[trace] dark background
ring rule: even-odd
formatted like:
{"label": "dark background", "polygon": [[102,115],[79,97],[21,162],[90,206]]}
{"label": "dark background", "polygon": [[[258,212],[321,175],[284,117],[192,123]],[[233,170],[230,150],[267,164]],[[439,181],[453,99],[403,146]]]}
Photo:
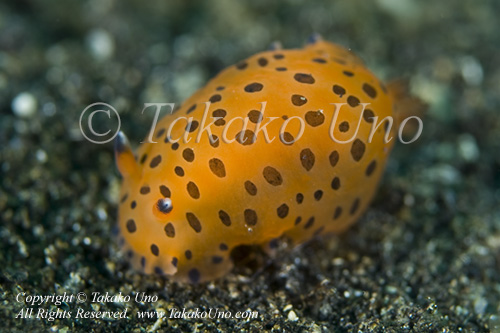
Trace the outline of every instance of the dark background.
{"label": "dark background", "polygon": [[[500,278],[500,112],[500,45],[498,16],[500,9],[499,1],[363,0],[339,1],[193,1],[56,1],[26,0],[0,3],[0,314],[3,324],[12,331],[59,329],[72,331],[113,330],[153,330],[155,320],[139,320],[134,312],[162,308],[250,310],[260,311],[258,320],[225,320],[169,319],[155,324],[162,329],[195,330],[233,329],[289,331],[478,331],[499,330]],[[408,78],[415,93],[429,104],[421,139],[409,146],[398,145],[391,157],[382,185],[370,209],[348,233],[324,240],[317,240],[268,262],[259,252],[242,260],[231,274],[214,282],[193,287],[131,272],[110,235],[116,222],[117,194],[120,180],[114,165],[112,144],[96,145],[84,140],[77,124],[84,107],[99,100],[113,105],[121,114],[122,128],[135,146],[148,132],[152,116],[139,116],[144,102],[181,102],[223,68],[266,48],[272,41],[280,40],[286,48],[300,47],[313,32],[354,50],[381,79]],[[44,295],[65,292],[72,293],[97,291],[132,295],[140,291],[158,295],[161,301],[151,304],[100,304],[100,310],[122,310],[129,307],[130,320],[64,319],[53,321],[14,318],[25,306],[14,301],[19,292]],[[15,104],[16,97],[29,102],[25,107]],[[60,308],[73,311],[76,304],[65,304]]]}

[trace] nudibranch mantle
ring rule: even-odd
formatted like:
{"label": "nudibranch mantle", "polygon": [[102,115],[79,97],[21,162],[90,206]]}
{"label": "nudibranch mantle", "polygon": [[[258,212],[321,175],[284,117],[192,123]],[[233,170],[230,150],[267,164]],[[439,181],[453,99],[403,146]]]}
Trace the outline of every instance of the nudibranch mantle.
{"label": "nudibranch mantle", "polygon": [[[298,244],[319,234],[342,231],[352,224],[368,206],[383,172],[387,158],[395,140],[386,143],[384,126],[379,126],[370,142],[368,138],[374,120],[397,116],[398,105],[406,97],[390,85],[386,86],[366,68],[358,57],[343,47],[321,40],[315,40],[301,49],[277,49],[259,53],[224,70],[187,100],[177,111],[162,118],[158,123],[154,136],[156,143],[144,142],[134,155],[124,135],[120,133],[116,139],[115,152],[118,168],[123,178],[119,211],[119,235],[124,249],[134,266],[144,272],[171,275],[177,280],[196,283],[220,277],[230,271],[233,264],[230,257],[231,250],[240,245],[260,244],[269,251],[280,237],[285,237]],[[195,141],[206,106],[209,101],[207,124],[218,117],[211,128],[211,137],[204,132],[199,142]],[[336,107],[331,103],[344,103],[334,125],[333,136],[344,143],[335,142],[328,133]],[[266,131],[276,139],[267,143],[263,130],[255,136],[256,126],[262,126],[274,117]],[[280,129],[288,119],[286,130],[280,136]],[[171,133],[167,133],[172,122],[181,117],[172,128]],[[181,138],[187,133],[192,140],[186,142]],[[247,128],[242,132],[243,119],[247,119]],[[301,123],[304,130],[300,138]],[[227,143],[222,136],[233,141]]]}

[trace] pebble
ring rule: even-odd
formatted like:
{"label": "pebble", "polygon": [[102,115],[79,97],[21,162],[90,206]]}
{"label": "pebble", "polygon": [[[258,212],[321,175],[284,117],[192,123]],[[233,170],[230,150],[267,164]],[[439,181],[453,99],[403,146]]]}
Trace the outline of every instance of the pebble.
{"label": "pebble", "polygon": [[488,305],[488,301],[484,298],[480,297],[474,301],[474,309],[475,313],[480,315],[484,314],[485,311]]}
{"label": "pebble", "polygon": [[96,59],[100,60],[104,60],[109,58],[113,55],[114,51],[114,39],[112,35],[106,31],[101,29],[96,29],[91,31],[87,37],[87,43],[91,53]]}
{"label": "pebble", "polygon": [[469,134],[463,134],[458,137],[458,150],[460,155],[465,161],[469,162],[473,162],[477,160],[480,154],[475,138]]}
{"label": "pebble", "polygon": [[345,262],[345,260],[343,258],[339,257],[332,259],[332,264],[336,266],[342,266]]}
{"label": "pebble", "polygon": [[34,116],[36,112],[37,108],[37,101],[34,96],[30,93],[26,92],[22,92],[15,97],[12,102],[11,105],[13,112],[16,116],[23,118],[30,118]]}
{"label": "pebble", "polygon": [[39,148],[36,152],[36,158],[40,163],[44,163],[46,162],[48,158],[47,154],[44,150],[40,149]]}
{"label": "pebble", "polygon": [[461,181],[461,176],[458,170],[452,166],[448,164],[441,164],[429,168],[425,172],[426,177],[429,181],[438,182],[442,184],[449,185],[455,185]]}
{"label": "pebble", "polygon": [[288,320],[292,321],[293,322],[297,321],[299,319],[293,310],[289,312],[288,315]]}
{"label": "pebble", "polygon": [[461,73],[464,80],[469,86],[477,86],[481,84],[484,76],[483,69],[479,61],[475,57],[469,56],[465,56],[460,60]]}

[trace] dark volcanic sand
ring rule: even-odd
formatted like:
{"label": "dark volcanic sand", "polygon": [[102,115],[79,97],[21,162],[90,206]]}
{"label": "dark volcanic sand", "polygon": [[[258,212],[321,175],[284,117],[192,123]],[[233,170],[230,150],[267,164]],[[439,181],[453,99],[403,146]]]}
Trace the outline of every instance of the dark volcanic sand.
{"label": "dark volcanic sand", "polygon": [[[499,1],[361,1],[287,1],[275,6],[266,1],[147,1],[47,1],[25,0],[0,3],[0,320],[7,331],[140,331],[173,329],[180,331],[244,330],[251,331],[380,331],[447,332],[500,330],[500,112],[500,42],[498,25]],[[223,279],[193,287],[131,272],[110,233],[116,223],[117,193],[120,180],[113,161],[112,144],[97,145],[84,140],[77,125],[81,111],[96,100],[109,103],[119,110],[123,129],[135,146],[147,133],[153,117],[140,115],[144,101],[181,102],[223,68],[267,47],[273,40],[281,40],[286,47],[299,47],[313,31],[322,34],[325,39],[353,48],[381,78],[408,77],[415,92],[430,104],[422,136],[415,144],[396,146],[374,202],[361,220],[345,234],[311,242],[292,251],[284,249],[275,261],[255,252]],[[57,307],[74,313],[72,318],[51,320],[14,318],[29,305],[15,301],[17,294],[36,295],[95,293],[131,295],[132,301],[119,303],[65,303]],[[257,319],[139,319],[136,311],[181,309],[259,311]],[[76,310],[127,311],[128,319],[74,319]],[[157,302],[138,304],[133,299],[138,292],[159,296]],[[57,306],[43,303],[40,308],[55,311]]]}

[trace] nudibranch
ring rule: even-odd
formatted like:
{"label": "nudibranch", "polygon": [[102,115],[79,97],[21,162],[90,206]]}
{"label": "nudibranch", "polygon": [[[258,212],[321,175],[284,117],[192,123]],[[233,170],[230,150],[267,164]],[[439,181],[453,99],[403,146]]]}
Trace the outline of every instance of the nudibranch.
{"label": "nudibranch", "polygon": [[[343,47],[316,38],[303,48],[286,50],[277,47],[250,57],[224,70],[195,93],[176,111],[165,116],[158,122],[152,141],[142,143],[135,156],[122,132],[115,141],[116,163],[123,178],[119,209],[119,234],[121,244],[134,266],[143,272],[174,276],[176,280],[196,283],[220,277],[232,269],[231,250],[241,245],[260,245],[271,251],[281,237],[296,245],[316,235],[343,231],[361,216],[373,197],[395,139],[387,140],[387,135],[395,134],[400,106],[410,97],[394,85],[385,85],[367,69],[359,58]],[[391,116],[394,120],[393,127],[388,120]]]}

